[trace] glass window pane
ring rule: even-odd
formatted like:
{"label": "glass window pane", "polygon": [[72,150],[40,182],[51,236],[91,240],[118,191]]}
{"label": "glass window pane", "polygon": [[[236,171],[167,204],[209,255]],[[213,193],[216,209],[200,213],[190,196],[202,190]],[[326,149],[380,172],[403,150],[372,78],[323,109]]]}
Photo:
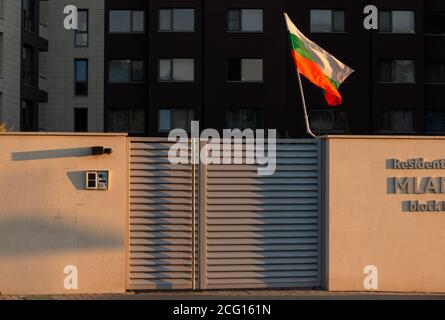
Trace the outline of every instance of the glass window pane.
{"label": "glass window pane", "polygon": [[312,111],[311,114],[311,125],[314,130],[317,131],[323,132],[324,131],[331,131],[334,129],[333,122],[334,124],[333,113],[327,110],[318,110],[316,111]]}
{"label": "glass window pane", "polygon": [[333,20],[334,18],[333,24],[334,32],[345,32],[345,12],[343,11],[334,11],[333,16]]}
{"label": "glass window pane", "polygon": [[410,110],[387,110],[382,113],[381,124],[381,130],[385,131],[389,131],[395,133],[411,133],[415,132],[415,124],[414,111]]}
{"label": "glass window pane", "polygon": [[311,32],[332,32],[332,11],[330,10],[311,10]]}
{"label": "glass window pane", "polygon": [[194,81],[194,60],[192,59],[174,59],[173,64],[173,79],[176,81]]}
{"label": "glass window pane", "polygon": [[236,129],[240,127],[240,114],[241,110],[229,110],[228,113],[228,123],[227,125],[229,129]]}
{"label": "glass window pane", "polygon": [[75,108],[74,111],[74,131],[77,132],[88,132],[88,109],[86,108]]}
{"label": "glass window pane", "polygon": [[144,11],[135,11],[131,14],[133,14],[133,20],[132,31],[135,32],[144,32],[145,30],[145,15]]}
{"label": "glass window pane", "polygon": [[129,109],[130,115],[129,133],[130,132],[137,133],[141,133],[145,131],[145,111],[142,109],[131,109],[130,111]]}
{"label": "glass window pane", "polygon": [[172,11],[169,9],[162,9],[160,10],[159,11],[159,31],[171,31],[172,29]]}
{"label": "glass window pane", "polygon": [[159,62],[159,80],[164,81],[168,81],[172,80],[171,60],[169,59],[161,59]]}
{"label": "glass window pane", "polygon": [[109,110],[109,114],[108,119],[109,119],[108,126],[108,130],[111,132],[125,132],[127,129],[127,114],[122,110]]}
{"label": "glass window pane", "polygon": [[445,83],[445,62],[427,62],[426,65],[426,83]]}
{"label": "glass window pane", "polygon": [[171,129],[171,114],[169,109],[163,109],[159,110],[159,131],[162,132],[170,131]]}
{"label": "glass window pane", "polygon": [[81,10],[79,10],[78,13],[78,27],[77,31],[82,31],[86,32],[88,29],[87,20],[88,22],[88,15],[87,11]]}
{"label": "glass window pane", "polygon": [[242,77],[241,81],[263,81],[263,60],[261,59],[243,59],[242,62],[241,69]]}
{"label": "glass window pane", "polygon": [[114,60],[109,62],[109,81],[112,82],[127,82],[131,81],[131,61],[129,60]]}
{"label": "glass window pane", "polygon": [[81,60],[77,60],[75,63],[75,71],[76,81],[87,81],[87,72],[88,74],[87,65],[87,61]]}
{"label": "glass window pane", "polygon": [[414,83],[415,81],[415,65],[413,60],[394,60],[392,64],[392,71],[391,69],[392,76],[392,82],[401,83]]}
{"label": "glass window pane", "polygon": [[430,13],[425,15],[425,32],[428,34],[445,34],[445,13]]}
{"label": "glass window pane", "polygon": [[428,133],[445,133],[445,111],[437,110],[432,110],[430,111],[425,111],[425,132]]}
{"label": "glass window pane", "polygon": [[245,9],[243,10],[242,11],[242,18],[241,20],[242,24],[241,28],[243,32],[262,32],[263,30],[263,10],[261,9]]}
{"label": "glass window pane", "polygon": [[194,109],[188,109],[188,124],[187,131],[190,131],[191,129],[191,122],[195,120]]}
{"label": "glass window pane", "polygon": [[111,10],[109,14],[109,32],[130,32],[131,30],[130,26],[131,20],[131,12],[127,10]]}
{"label": "glass window pane", "polygon": [[176,110],[172,110],[172,116],[171,120],[172,125],[172,129],[183,129],[187,130],[189,126],[188,119],[188,110],[186,109],[174,109]]}
{"label": "glass window pane", "polygon": [[251,109],[243,109],[241,115],[241,128],[239,128],[243,130],[248,129],[254,129],[255,117],[255,111]]}
{"label": "glass window pane", "polygon": [[194,9],[174,9],[173,14],[173,30],[176,31],[189,32],[193,32],[195,28],[195,24]]}
{"label": "glass window pane", "polygon": [[241,15],[240,10],[233,10],[233,9],[228,11],[228,30],[231,31],[240,31],[241,29]]}
{"label": "glass window pane", "polygon": [[380,62],[379,71],[379,81],[382,82],[390,82],[392,81],[391,72],[391,61],[385,60],[384,60]]}
{"label": "glass window pane", "polygon": [[379,31],[382,32],[390,32],[392,31],[391,24],[391,12],[389,11],[380,11],[379,16]]}
{"label": "glass window pane", "polygon": [[139,82],[143,82],[144,80],[144,63],[143,61],[135,60],[136,61],[132,61],[132,81]]}
{"label": "glass window pane", "polygon": [[228,81],[241,81],[241,59],[229,59],[228,62]]}
{"label": "glass window pane", "polygon": [[86,33],[76,33],[75,36],[75,43],[76,47],[83,47],[88,45],[88,34]]}
{"label": "glass window pane", "polygon": [[393,11],[392,14],[392,32],[397,33],[413,33],[415,32],[414,27],[415,22],[414,21],[414,12],[410,11]]}

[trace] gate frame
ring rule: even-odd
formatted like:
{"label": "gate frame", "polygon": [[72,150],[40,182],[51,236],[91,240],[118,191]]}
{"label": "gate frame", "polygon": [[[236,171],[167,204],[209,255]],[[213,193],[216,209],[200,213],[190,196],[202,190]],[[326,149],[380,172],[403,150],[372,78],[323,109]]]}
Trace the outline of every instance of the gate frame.
{"label": "gate frame", "polygon": [[[201,151],[207,143],[207,139],[188,139],[191,146],[190,150],[192,159],[197,151],[198,161],[198,165],[191,161],[192,171],[192,201],[195,202],[192,206],[191,218],[192,222],[191,252],[192,256],[191,287],[191,291],[202,290],[208,290],[207,267],[207,187],[208,165],[201,163]],[[329,146],[327,141],[322,137],[316,140],[306,139],[277,139],[275,143],[314,143],[317,150],[317,168],[318,176],[317,180],[318,188],[318,207],[318,251],[317,255],[318,261],[318,282],[310,289],[323,290],[328,290],[327,284],[328,270],[328,229],[328,209],[326,205],[328,203],[327,184],[327,164],[328,159],[326,157]],[[126,145],[127,151],[127,161],[126,166],[127,174],[127,189],[126,218],[127,224],[125,233],[125,254],[126,260],[125,267],[126,277],[125,282],[127,291],[136,291],[130,288],[130,215],[131,157],[131,142],[137,142],[154,143],[169,142],[167,138],[133,137],[128,137]],[[280,287],[271,286],[267,287],[253,285],[251,289],[267,288],[271,289]],[[195,150],[196,140],[198,141],[199,149]],[[198,193],[196,193],[196,182],[198,182]],[[195,225],[197,215],[198,213],[197,229]],[[196,181],[196,172],[198,172],[198,181]],[[302,287],[297,290],[304,290],[306,287]],[[235,285],[232,289],[239,289]],[[196,205],[196,197],[198,202]],[[198,253],[196,256],[196,248]]]}

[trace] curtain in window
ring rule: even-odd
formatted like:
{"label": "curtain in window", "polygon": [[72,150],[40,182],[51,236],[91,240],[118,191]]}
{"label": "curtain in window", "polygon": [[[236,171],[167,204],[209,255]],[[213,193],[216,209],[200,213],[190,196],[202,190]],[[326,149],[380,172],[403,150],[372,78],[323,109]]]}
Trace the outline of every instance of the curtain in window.
{"label": "curtain in window", "polygon": [[414,111],[410,110],[387,110],[382,115],[382,130],[386,131],[390,131],[396,133],[406,133],[415,132],[415,128]]}
{"label": "curtain in window", "polygon": [[443,111],[428,111],[426,112],[425,113],[425,132],[428,133],[445,133],[445,112]]}
{"label": "curtain in window", "polygon": [[404,83],[414,83],[415,81],[415,66],[414,61],[410,60],[394,60],[392,66],[392,74],[393,82]]}

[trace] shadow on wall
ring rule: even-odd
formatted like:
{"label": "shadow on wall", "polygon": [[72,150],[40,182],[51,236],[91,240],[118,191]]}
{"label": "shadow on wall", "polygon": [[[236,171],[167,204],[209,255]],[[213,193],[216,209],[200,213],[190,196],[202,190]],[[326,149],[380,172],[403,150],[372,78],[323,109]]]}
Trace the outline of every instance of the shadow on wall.
{"label": "shadow on wall", "polygon": [[67,176],[76,190],[81,191],[85,191],[86,189],[86,179],[85,174],[86,176],[86,171],[73,171],[67,173]]}
{"label": "shadow on wall", "polygon": [[97,250],[104,249],[118,248],[123,246],[123,239],[120,235],[102,231],[82,228],[72,222],[54,217],[51,222],[48,218],[41,218],[31,215],[19,215],[14,217],[10,217],[0,220],[0,255],[2,258],[11,257],[58,253],[71,253],[75,251]]}
{"label": "shadow on wall", "polygon": [[16,161],[43,160],[48,159],[66,158],[77,157],[85,157],[92,156],[92,147],[86,147],[84,148],[74,148],[64,149],[42,150],[38,151],[16,152],[12,153],[11,160]]}

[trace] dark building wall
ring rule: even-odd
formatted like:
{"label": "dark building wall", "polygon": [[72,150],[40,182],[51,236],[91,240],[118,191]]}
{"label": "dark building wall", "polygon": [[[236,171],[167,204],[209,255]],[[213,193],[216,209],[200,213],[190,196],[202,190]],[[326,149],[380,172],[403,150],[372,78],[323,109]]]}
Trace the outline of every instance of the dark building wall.
{"label": "dark building wall", "polygon": [[[426,105],[431,108],[441,108],[443,85],[424,85],[424,60],[445,60],[445,37],[424,36],[424,13],[430,11],[445,11],[445,2],[438,0],[353,0],[330,1],[326,0],[299,1],[289,0],[212,0],[154,0],[150,1],[134,0],[106,0],[106,9],[127,9],[136,8],[146,10],[147,29],[144,35],[106,35],[105,48],[105,64],[111,58],[137,58],[146,60],[146,84],[107,84],[107,70],[105,76],[105,109],[127,106],[144,106],[147,111],[147,135],[158,135],[158,107],[195,108],[195,119],[201,121],[201,128],[215,128],[219,130],[227,127],[227,108],[264,108],[265,128],[277,128],[281,137],[300,137],[305,135],[303,114],[295,69],[289,53],[289,45],[283,12],[287,13],[304,34],[357,71],[339,88],[344,98],[343,106],[338,109],[347,111],[348,125],[344,133],[359,134],[380,134],[381,113],[384,109],[399,108],[416,110],[416,133],[423,134],[424,110]],[[382,34],[377,31],[368,31],[363,28],[363,8],[369,4],[376,4],[380,10],[411,10],[416,13],[416,34]],[[194,33],[158,33],[158,9],[168,7],[195,7],[196,29]],[[264,8],[264,33],[227,33],[226,28],[226,11],[230,8]],[[182,58],[195,57],[195,83],[158,83],[158,58]],[[264,58],[264,83],[227,83],[227,58]],[[416,84],[378,83],[379,75],[378,67],[380,59],[414,59],[416,63]],[[346,33],[310,33],[310,9],[335,9],[346,10]],[[321,90],[302,79],[309,110],[328,109]]]}
{"label": "dark building wall", "polygon": [[[147,16],[149,1],[133,0],[128,0],[124,1],[118,0],[107,0],[105,6],[106,13],[105,22],[105,53],[104,61],[105,65],[104,80],[105,85],[104,92],[104,104],[105,130],[108,130],[108,114],[110,109],[140,108],[144,108],[146,112],[145,118],[148,119],[148,95],[151,90],[147,84],[147,80],[153,73],[152,66],[148,64],[148,33],[138,34],[111,34],[108,32],[109,28],[109,10],[117,9],[134,10],[144,10]],[[108,62],[114,59],[127,59],[144,60],[145,66],[145,83],[109,83],[108,78],[109,73]],[[151,21],[146,18],[146,30],[150,28],[147,25],[147,20]]]}
{"label": "dark building wall", "polygon": [[[151,70],[148,80],[149,90],[149,114],[148,131],[151,136],[158,135],[158,117],[159,108],[165,107],[194,109],[196,120],[203,121],[203,93],[207,86],[207,76],[204,82],[203,67],[207,67],[203,63],[203,34],[209,31],[202,28],[203,10],[203,0],[154,0],[149,2],[149,52],[148,59]],[[180,33],[158,32],[158,10],[161,8],[195,8],[195,33]],[[158,82],[158,66],[159,60],[165,58],[195,58],[195,81],[191,83],[166,83]]]}
{"label": "dark building wall", "polygon": [[[424,42],[424,56],[426,61],[445,61],[445,36],[425,35]],[[425,84],[424,90],[425,98],[424,105],[425,109],[438,110],[445,110],[444,96],[445,90],[445,85],[429,84]],[[424,5],[424,9],[426,13],[433,12],[445,12],[445,1],[439,0],[427,0]]]}

